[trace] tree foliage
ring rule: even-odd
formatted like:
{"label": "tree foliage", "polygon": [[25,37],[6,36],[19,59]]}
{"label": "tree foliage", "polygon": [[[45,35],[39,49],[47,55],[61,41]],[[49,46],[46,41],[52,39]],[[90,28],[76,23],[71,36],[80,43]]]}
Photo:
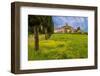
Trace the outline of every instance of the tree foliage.
{"label": "tree foliage", "polygon": [[28,19],[29,21],[28,25],[28,29],[29,33],[34,33],[34,29],[33,31],[34,26],[37,26],[39,29],[39,33],[43,34],[47,34],[48,35],[48,39],[54,31],[54,27],[53,23],[52,18],[51,16],[41,16],[33,15],[29,15]]}

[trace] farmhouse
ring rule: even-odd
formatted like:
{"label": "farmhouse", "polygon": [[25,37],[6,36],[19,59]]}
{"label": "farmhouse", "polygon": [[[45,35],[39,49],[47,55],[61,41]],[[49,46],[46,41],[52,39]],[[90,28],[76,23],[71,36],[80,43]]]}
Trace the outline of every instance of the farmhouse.
{"label": "farmhouse", "polygon": [[56,33],[80,33],[81,31],[79,26],[77,29],[75,29],[67,24],[66,25],[59,28],[57,28],[53,31]]}
{"label": "farmhouse", "polygon": [[[77,30],[67,24],[66,25],[59,28],[57,28],[53,31],[56,33],[75,33]],[[79,28],[79,30],[80,30],[80,29]]]}

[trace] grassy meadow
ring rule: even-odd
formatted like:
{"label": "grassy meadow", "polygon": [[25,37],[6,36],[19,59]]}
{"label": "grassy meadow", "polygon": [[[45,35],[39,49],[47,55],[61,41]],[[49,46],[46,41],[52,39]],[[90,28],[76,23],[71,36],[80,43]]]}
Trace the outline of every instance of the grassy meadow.
{"label": "grassy meadow", "polygon": [[33,34],[29,34],[28,39],[28,60],[45,60],[60,59],[72,59],[83,58],[87,58],[88,56],[88,42],[87,44],[88,40],[88,35],[84,34],[54,34],[47,40],[46,41],[44,37],[46,37],[42,34],[39,35],[39,50],[37,51],[34,50],[34,36]]}

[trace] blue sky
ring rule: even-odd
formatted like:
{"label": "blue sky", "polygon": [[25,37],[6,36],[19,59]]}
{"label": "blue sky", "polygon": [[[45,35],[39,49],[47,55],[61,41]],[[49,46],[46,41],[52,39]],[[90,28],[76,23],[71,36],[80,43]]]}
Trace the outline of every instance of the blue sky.
{"label": "blue sky", "polygon": [[84,17],[70,16],[52,16],[52,18],[54,25],[55,28],[61,27],[65,25],[66,23],[70,25],[71,26],[76,29],[78,27],[80,27],[82,31],[87,32],[88,32],[88,17]]}

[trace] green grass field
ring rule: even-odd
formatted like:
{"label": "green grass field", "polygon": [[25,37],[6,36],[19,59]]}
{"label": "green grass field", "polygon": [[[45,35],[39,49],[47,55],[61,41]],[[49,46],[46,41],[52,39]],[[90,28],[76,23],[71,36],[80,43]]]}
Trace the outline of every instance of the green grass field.
{"label": "green grass field", "polygon": [[39,35],[39,46],[40,46],[38,51],[35,51],[34,48],[34,37],[31,33],[28,37],[28,60],[45,60],[60,59],[72,59],[83,58],[87,58],[88,56],[88,42],[87,44],[88,40],[88,35],[82,34],[54,34],[47,40],[45,40],[44,35]]}

